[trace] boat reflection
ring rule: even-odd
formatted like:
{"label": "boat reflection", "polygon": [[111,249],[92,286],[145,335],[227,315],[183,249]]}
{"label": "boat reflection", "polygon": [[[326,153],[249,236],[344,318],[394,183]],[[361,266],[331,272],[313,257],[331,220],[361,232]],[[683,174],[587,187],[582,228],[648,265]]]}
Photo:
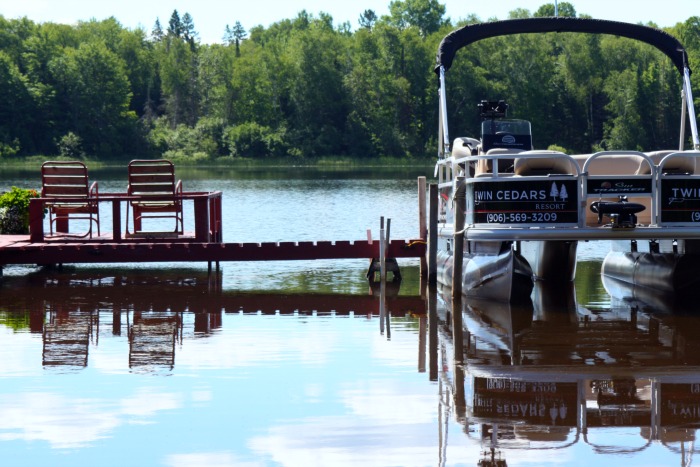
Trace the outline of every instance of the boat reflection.
{"label": "boat reflection", "polygon": [[[439,290],[428,311],[439,322],[439,345],[447,362],[440,377],[444,405],[462,423],[466,436],[481,444],[482,456],[477,465],[504,465],[522,450],[561,450],[583,441],[599,454],[630,454],[644,450],[656,442],[683,457],[683,466],[693,452],[700,421],[700,319],[686,308],[641,302],[641,293],[622,295],[628,299],[613,300],[614,306],[607,309],[589,309],[576,304],[574,288],[550,290],[538,282],[530,301],[512,304],[465,299],[451,302],[449,290]],[[629,428],[637,429],[637,435],[629,437]]]}

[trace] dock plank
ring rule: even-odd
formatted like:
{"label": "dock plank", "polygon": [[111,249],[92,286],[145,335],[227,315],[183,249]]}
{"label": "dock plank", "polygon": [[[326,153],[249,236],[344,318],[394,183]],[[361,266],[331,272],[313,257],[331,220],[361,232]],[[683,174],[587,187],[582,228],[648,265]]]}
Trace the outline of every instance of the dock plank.
{"label": "dock plank", "polygon": [[[220,243],[182,242],[175,239],[162,239],[147,241],[141,239],[137,241],[125,240],[117,242],[97,240],[49,242],[31,243],[28,236],[0,236],[0,265],[13,264],[51,264],[149,262],[208,262],[337,259],[366,259],[377,258],[379,254],[379,245],[376,241],[370,244],[367,240],[345,241],[236,243]],[[425,242],[421,240],[391,240],[386,256],[393,258],[419,258],[425,254]]]}

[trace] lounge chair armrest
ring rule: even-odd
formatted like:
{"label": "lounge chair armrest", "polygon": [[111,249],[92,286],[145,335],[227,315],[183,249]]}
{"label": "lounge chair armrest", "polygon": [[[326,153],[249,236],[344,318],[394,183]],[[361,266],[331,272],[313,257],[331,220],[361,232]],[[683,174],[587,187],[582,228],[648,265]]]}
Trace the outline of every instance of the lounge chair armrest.
{"label": "lounge chair armrest", "polygon": [[182,182],[181,180],[178,180],[176,184],[175,191],[176,194],[181,194],[183,193]]}
{"label": "lounge chair armrest", "polygon": [[92,197],[98,197],[98,182],[96,181],[91,184],[89,191],[89,196]]}

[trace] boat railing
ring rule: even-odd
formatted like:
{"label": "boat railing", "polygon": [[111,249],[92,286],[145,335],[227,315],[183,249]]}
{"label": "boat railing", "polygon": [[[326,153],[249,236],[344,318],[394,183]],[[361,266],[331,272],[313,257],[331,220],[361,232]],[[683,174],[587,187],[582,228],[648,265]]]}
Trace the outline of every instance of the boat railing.
{"label": "boat railing", "polygon": [[608,201],[618,201],[623,199],[643,205],[648,210],[648,216],[645,215],[643,223],[647,225],[657,225],[658,201],[657,193],[658,185],[656,181],[658,169],[651,157],[644,153],[637,151],[600,151],[586,158],[582,168],[582,208],[586,210],[580,217],[580,226],[584,227],[591,224],[592,215],[586,215],[590,210],[589,200]]}
{"label": "boat railing", "polygon": [[[533,150],[524,152],[470,156],[456,162],[466,168],[471,162],[491,160],[492,172],[471,174],[469,170],[464,171],[467,195],[467,225],[478,227],[499,228],[562,227],[575,227],[579,225],[579,199],[581,199],[581,181],[582,173],[579,165],[572,156],[556,151]],[[498,159],[507,159],[514,160],[512,173],[499,171]]]}
{"label": "boat railing", "polygon": [[[465,176],[467,203],[466,223],[470,238],[496,239],[516,237],[522,239],[551,236],[554,228],[562,239],[635,238],[700,238],[700,217],[700,151],[661,151],[650,153],[635,151],[603,151],[587,155],[569,155],[554,151],[528,151],[508,154],[467,155],[460,157],[452,156],[439,160],[436,169],[443,203],[450,203],[449,194],[454,190],[457,176]],[[610,216],[601,216],[590,208],[596,202],[640,203],[645,208],[623,226],[616,225]],[[515,160],[513,172],[499,171],[498,163],[492,162],[490,173],[475,173],[473,167],[477,161],[497,161],[504,159]],[[558,165],[558,170],[548,171],[548,167]]]}
{"label": "boat railing", "polygon": [[700,227],[700,171],[700,151],[692,150],[693,151],[671,152],[664,155],[658,163],[656,171],[657,201],[659,207],[657,223],[660,226],[693,226]]}

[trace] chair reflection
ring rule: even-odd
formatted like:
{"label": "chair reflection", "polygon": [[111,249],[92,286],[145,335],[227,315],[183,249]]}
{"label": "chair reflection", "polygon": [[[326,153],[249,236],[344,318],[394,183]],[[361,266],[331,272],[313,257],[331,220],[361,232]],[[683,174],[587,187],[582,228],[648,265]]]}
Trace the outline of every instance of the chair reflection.
{"label": "chair reflection", "polygon": [[[172,369],[175,361],[176,342],[183,340],[183,313],[187,312],[194,316],[194,333],[198,336],[208,336],[222,326],[222,310],[220,302],[221,277],[195,272],[189,275],[181,275],[160,271],[144,271],[123,273],[78,273],[68,269],[64,271],[51,271],[49,275],[40,273],[22,278],[7,278],[0,311],[21,312],[26,318],[30,332],[43,335],[42,361],[45,368],[83,368],[87,366],[90,346],[98,346],[99,337],[127,335],[129,344],[128,367],[135,371],[149,371],[157,369]],[[108,324],[101,334],[99,325],[101,320]]]}
{"label": "chair reflection", "polygon": [[175,361],[175,349],[177,343],[182,341],[182,321],[179,314],[170,312],[157,312],[151,311],[145,312],[135,311],[133,315],[133,322],[129,327],[129,369],[147,371],[162,368],[173,369]]}
{"label": "chair reflection", "polygon": [[44,367],[68,367],[81,368],[87,366],[90,342],[95,338],[96,332],[99,328],[99,315],[89,312],[57,310],[53,309],[48,312],[48,321],[43,327],[43,334],[42,363]]}

